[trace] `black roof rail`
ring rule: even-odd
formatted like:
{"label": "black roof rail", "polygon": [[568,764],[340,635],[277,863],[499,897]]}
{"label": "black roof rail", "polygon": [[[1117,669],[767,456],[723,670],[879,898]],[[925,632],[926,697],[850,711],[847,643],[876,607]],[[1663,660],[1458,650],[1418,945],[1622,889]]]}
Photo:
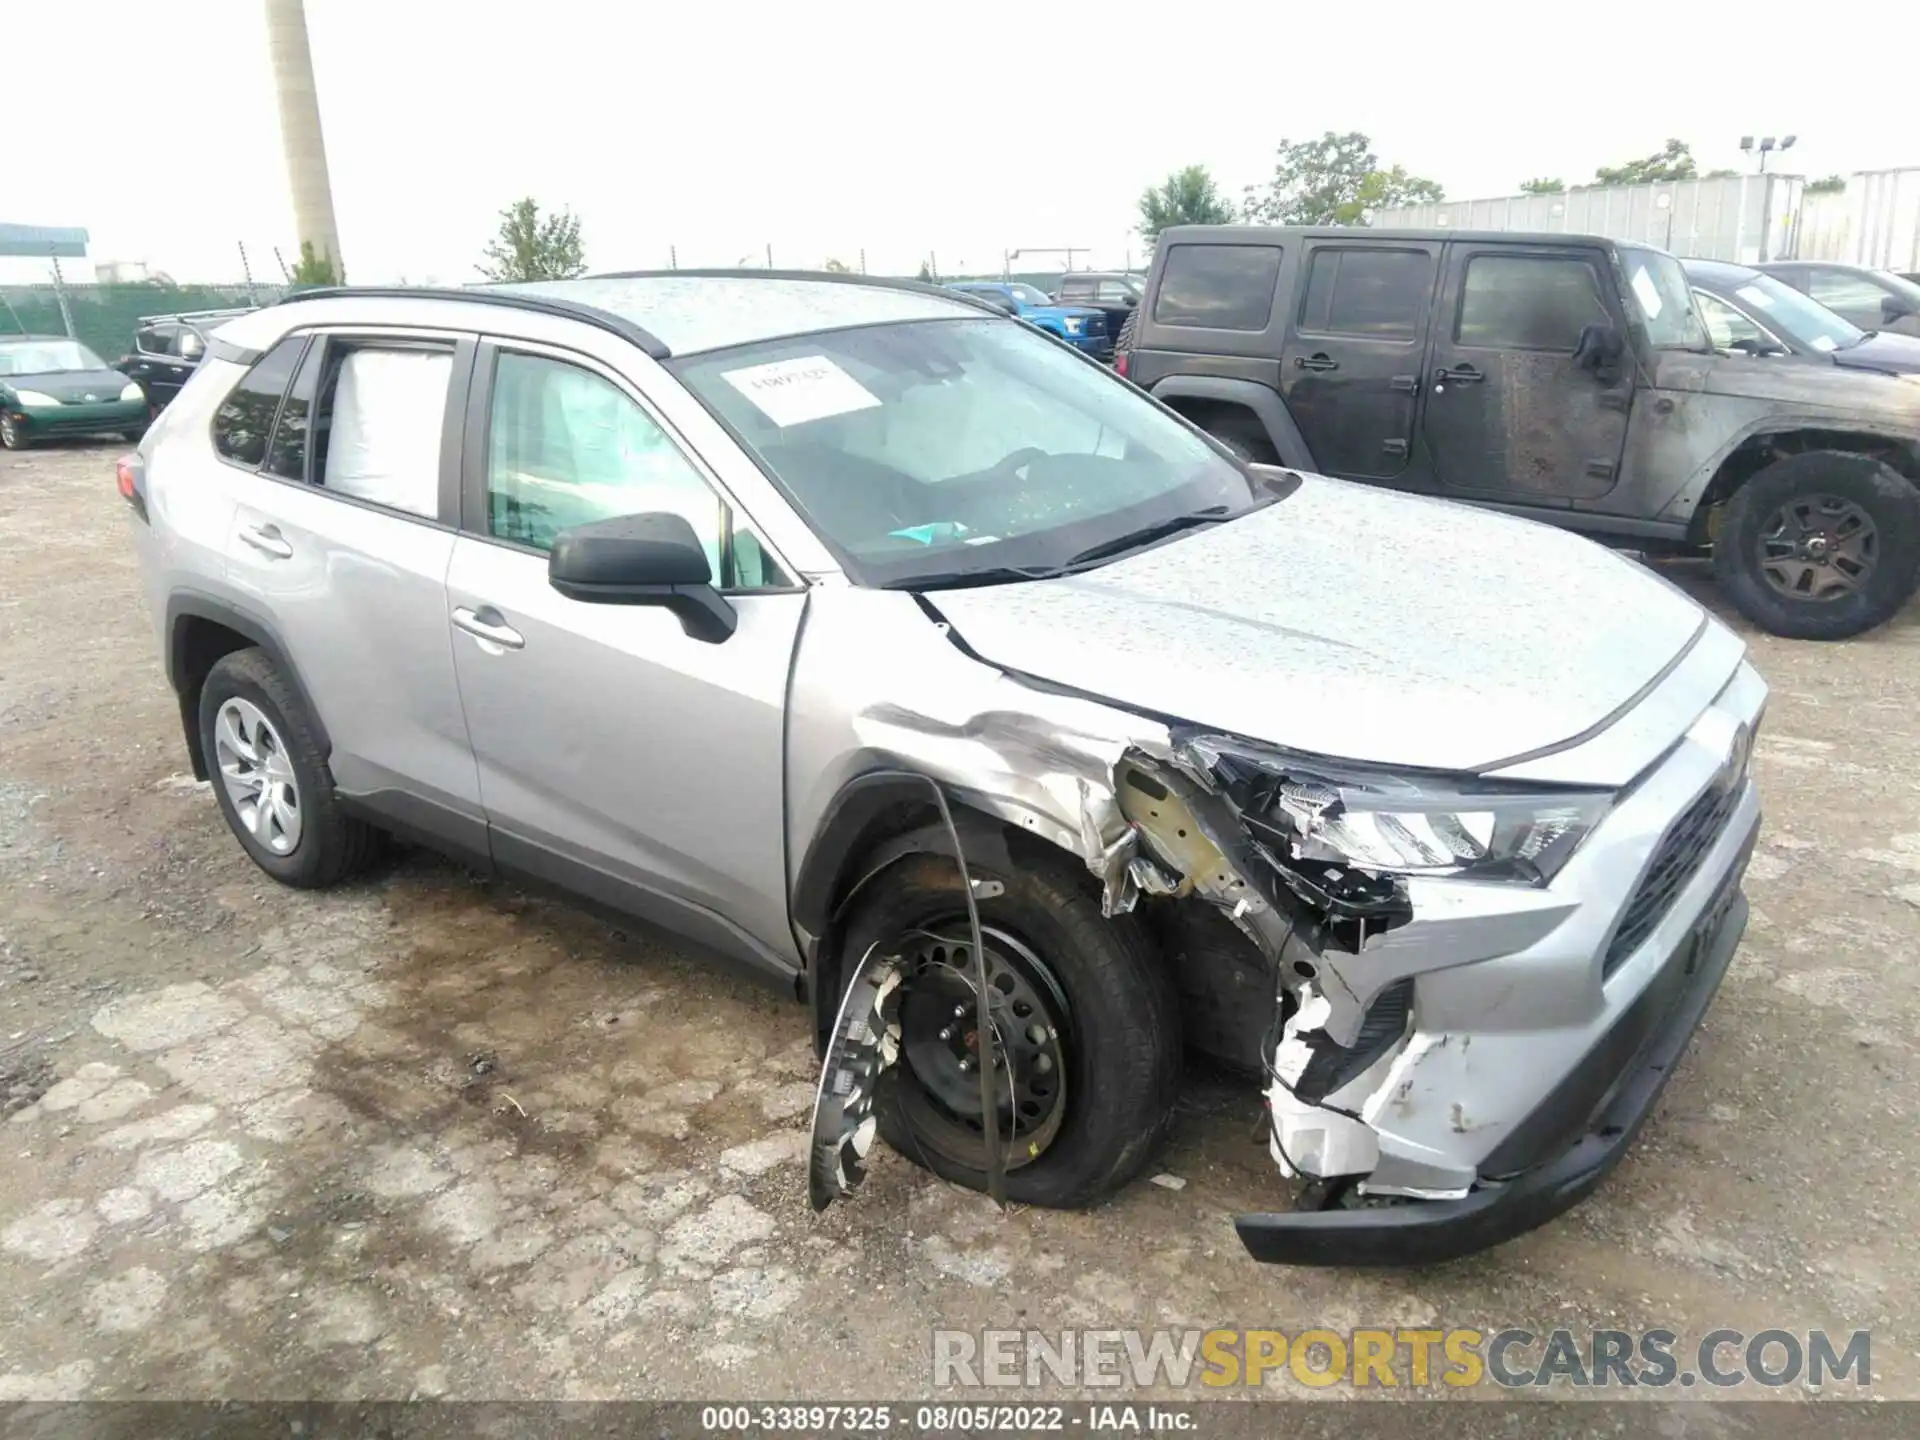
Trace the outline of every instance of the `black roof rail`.
{"label": "black roof rail", "polygon": [[559,297],[485,285],[467,288],[334,286],[302,290],[282,297],[276,304],[289,305],[316,299],[357,298],[413,299],[491,304],[582,321],[622,337],[657,361],[671,358],[671,348],[646,329],[610,311]]}
{"label": "black roof rail", "polygon": [[1004,313],[980,298],[950,289],[943,285],[911,279],[878,276],[849,272],[748,267],[720,267],[609,272],[582,277],[590,280],[690,278],[769,279],[831,282],[891,289],[923,294],[960,302],[998,316]]}

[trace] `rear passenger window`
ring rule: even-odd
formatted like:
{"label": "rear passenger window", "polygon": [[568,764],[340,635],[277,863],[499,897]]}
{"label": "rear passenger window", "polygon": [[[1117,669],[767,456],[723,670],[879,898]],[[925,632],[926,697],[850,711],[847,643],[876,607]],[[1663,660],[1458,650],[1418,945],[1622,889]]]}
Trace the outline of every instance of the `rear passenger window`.
{"label": "rear passenger window", "polygon": [[281,406],[264,467],[267,472],[291,480],[304,481],[306,477],[309,423],[325,350],[324,343],[315,341],[307,351],[292,385]]}
{"label": "rear passenger window", "polygon": [[1269,323],[1282,252],[1277,245],[1203,245],[1187,244],[1171,246],[1163,270],[1152,318],[1162,325],[1261,332]]}
{"label": "rear passenger window", "polygon": [[1610,323],[1595,273],[1587,261],[1569,256],[1476,255],[1469,260],[1463,283],[1456,332],[1458,344],[1474,347],[1573,352],[1586,325]]}
{"label": "rear passenger window", "polygon": [[265,456],[276,413],[307,340],[304,335],[285,338],[251,368],[217,410],[213,422],[213,442],[217,453],[228,461],[251,469],[259,466]]}
{"label": "rear passenger window", "polygon": [[312,473],[317,483],[334,493],[431,519],[439,517],[440,457],[452,360],[451,350],[435,347],[393,347],[329,342],[310,439],[313,450]]}
{"label": "rear passenger window", "polygon": [[1428,252],[1384,249],[1320,247],[1314,251],[1300,319],[1300,330],[1373,339],[1402,341],[1416,339],[1432,282],[1434,260]]}

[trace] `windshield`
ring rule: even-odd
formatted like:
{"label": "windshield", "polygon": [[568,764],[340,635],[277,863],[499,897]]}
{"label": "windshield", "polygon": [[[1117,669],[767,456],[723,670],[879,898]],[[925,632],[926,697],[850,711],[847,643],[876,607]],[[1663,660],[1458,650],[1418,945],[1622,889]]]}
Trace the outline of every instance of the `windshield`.
{"label": "windshield", "polygon": [[72,371],[101,370],[106,368],[103,361],[84,345],[72,340],[50,339],[27,341],[0,341],[0,375],[30,375]]}
{"label": "windshield", "polygon": [[1047,306],[1053,303],[1050,297],[1035,287],[1025,284],[1012,284],[1009,288],[1014,298],[1024,304],[1030,305]]}
{"label": "windshield", "polygon": [[878,325],[764,342],[668,362],[686,385],[746,443],[860,585],[966,582],[969,572],[1054,568],[1185,515],[1226,519],[1267,502],[1269,493],[1199,436],[1108,372],[1021,325],[985,318]]}
{"label": "windshield", "polygon": [[1656,347],[1704,351],[1711,348],[1709,337],[1693,303],[1691,287],[1678,261],[1663,253],[1629,246],[1619,247],[1619,258],[1627,279],[1627,291],[1646,326],[1651,343]]}
{"label": "windshield", "polygon": [[1770,328],[1783,334],[1794,343],[1825,352],[1858,344],[1866,333],[1822,305],[1771,276],[1756,273],[1731,290],[1731,297]]}

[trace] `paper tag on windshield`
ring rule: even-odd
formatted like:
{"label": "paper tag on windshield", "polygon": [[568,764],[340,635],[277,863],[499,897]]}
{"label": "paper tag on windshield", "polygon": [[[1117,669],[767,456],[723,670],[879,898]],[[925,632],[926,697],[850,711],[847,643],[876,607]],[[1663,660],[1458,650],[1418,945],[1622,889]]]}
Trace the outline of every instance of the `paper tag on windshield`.
{"label": "paper tag on windshield", "polygon": [[811,355],[725,372],[723,377],[778,426],[785,427],[878,406],[881,402],[854,378],[825,356]]}
{"label": "paper tag on windshield", "polygon": [[1637,268],[1631,280],[1632,288],[1648,321],[1658,319],[1664,307],[1656,286],[1646,268]]}
{"label": "paper tag on windshield", "polygon": [[1772,309],[1774,305],[1773,298],[1756,286],[1749,285],[1738,288],[1735,293],[1741,298],[1749,303],[1764,309]]}

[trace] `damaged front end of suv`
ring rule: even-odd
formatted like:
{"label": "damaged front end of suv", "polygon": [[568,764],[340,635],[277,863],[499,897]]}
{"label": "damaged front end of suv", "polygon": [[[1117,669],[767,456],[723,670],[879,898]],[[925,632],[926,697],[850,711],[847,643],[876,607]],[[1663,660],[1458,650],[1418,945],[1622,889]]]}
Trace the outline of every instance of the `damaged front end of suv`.
{"label": "damaged front end of suv", "polygon": [[[891,704],[865,714],[863,736],[896,764],[933,779],[964,805],[1075,853],[1099,883],[1103,912],[1151,922],[1189,1011],[1232,1012],[1200,1047],[1259,1077],[1273,1163],[1299,1190],[1293,1209],[1236,1217],[1245,1247],[1264,1262],[1352,1266],[1423,1264],[1473,1252],[1537,1226],[1587,1195],[1627,1148],[1709,1003],[1745,925],[1739,884],[1759,821],[1747,760],[1767,692],[1731,634],[1705,621],[1688,648],[1607,725],[1554,749],[1466,773],[1334,760],[1184,722],[1143,718],[1017,675],[996,673],[979,705],[935,718]],[[813,1188],[816,1207],[857,1185],[872,1141],[875,1085],[902,1054],[895,973],[884,954],[867,954],[830,1035],[815,1130]],[[996,868],[1019,863],[931,827],[903,844]],[[1204,931],[1216,955],[1229,926],[1235,993],[1177,937]],[[1000,1023],[983,1005],[977,1018],[1001,1073]]]}

